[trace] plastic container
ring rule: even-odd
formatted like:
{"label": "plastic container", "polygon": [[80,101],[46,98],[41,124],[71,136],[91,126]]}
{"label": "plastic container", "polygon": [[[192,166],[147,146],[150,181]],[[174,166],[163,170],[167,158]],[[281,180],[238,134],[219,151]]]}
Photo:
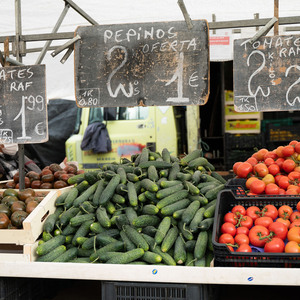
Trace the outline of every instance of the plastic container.
{"label": "plastic container", "polygon": [[300,268],[300,254],[282,253],[271,253],[259,252],[243,253],[231,252],[225,244],[218,243],[218,239],[220,235],[220,228],[223,223],[224,215],[232,209],[236,205],[242,205],[246,208],[254,205],[260,208],[268,204],[272,204],[278,208],[282,205],[286,204],[292,206],[290,207],[295,208],[300,199],[299,197],[292,197],[288,196],[276,197],[270,195],[264,196],[242,196],[236,197],[231,189],[225,189],[218,194],[218,195],[213,228],[213,235],[212,240],[214,251],[214,266],[216,267],[220,266],[225,267],[258,267],[281,268]]}
{"label": "plastic container", "polygon": [[157,300],[163,300],[167,299],[178,300],[195,300],[208,299],[208,295],[206,285],[192,284],[180,284],[158,283],[125,282],[110,282],[102,281],[101,283],[102,299],[109,300],[126,300],[130,299]]}

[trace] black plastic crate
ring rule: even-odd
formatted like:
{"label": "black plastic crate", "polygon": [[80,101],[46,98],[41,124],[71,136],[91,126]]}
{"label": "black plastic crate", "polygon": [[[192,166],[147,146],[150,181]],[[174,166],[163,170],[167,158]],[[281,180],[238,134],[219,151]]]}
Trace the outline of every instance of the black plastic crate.
{"label": "black plastic crate", "polygon": [[263,133],[255,134],[239,134],[239,135],[227,133],[225,135],[225,148],[228,149],[250,149],[254,152],[253,148],[260,148],[264,147],[265,141],[264,135]]}
{"label": "black plastic crate", "polygon": [[218,266],[231,267],[258,267],[281,268],[300,268],[300,254],[284,253],[273,253],[257,252],[247,253],[231,252],[225,244],[218,243],[218,239],[220,235],[220,229],[223,222],[224,215],[232,209],[236,205],[242,205],[246,208],[254,205],[260,208],[268,204],[272,204],[278,208],[279,207],[284,204],[289,205],[293,208],[295,208],[300,198],[288,196],[276,197],[269,195],[236,197],[231,189],[225,189],[218,194],[218,195],[213,228],[213,235],[212,239],[214,251],[214,264],[217,268]]}
{"label": "black plastic crate", "polygon": [[198,300],[205,299],[205,300],[210,298],[207,292],[206,285],[196,284],[181,284],[159,283],[131,282],[116,282],[102,281],[101,286],[102,300]]}
{"label": "black plastic crate", "polygon": [[275,142],[277,141],[288,142],[292,140],[300,140],[300,123],[296,123],[292,125],[283,126],[279,127],[274,125],[275,124],[267,124],[266,129],[266,142]]}

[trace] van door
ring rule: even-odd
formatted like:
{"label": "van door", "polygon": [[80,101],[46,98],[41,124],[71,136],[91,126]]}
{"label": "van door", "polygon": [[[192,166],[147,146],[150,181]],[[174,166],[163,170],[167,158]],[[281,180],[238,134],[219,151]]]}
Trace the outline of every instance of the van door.
{"label": "van door", "polygon": [[[120,162],[120,158],[123,157],[130,159],[132,155],[139,153],[145,146],[154,151],[155,151],[156,132],[155,127],[156,120],[155,117],[155,107],[146,107],[138,106],[140,107],[89,108],[89,114],[83,113],[81,120],[81,127],[78,135],[73,135],[66,143],[66,153],[72,153],[72,157],[69,159],[77,160],[81,168],[86,170],[98,168],[105,163]],[[80,146],[86,127],[94,122],[102,122],[105,124],[111,141],[112,151],[107,153],[101,153],[95,154],[92,150],[84,151],[80,151]],[[77,145],[72,147],[75,142]]]}

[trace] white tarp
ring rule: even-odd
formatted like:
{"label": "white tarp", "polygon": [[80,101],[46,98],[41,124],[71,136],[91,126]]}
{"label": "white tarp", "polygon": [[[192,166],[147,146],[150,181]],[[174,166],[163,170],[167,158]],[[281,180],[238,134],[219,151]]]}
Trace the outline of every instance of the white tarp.
{"label": "white tarp", "polygon": [[[100,24],[108,24],[185,20],[176,0],[81,0],[72,0],[89,15]],[[216,21],[226,21],[248,19],[254,18],[254,14],[258,13],[260,18],[272,18],[274,14],[274,0],[255,0],[251,1],[231,0],[216,0],[212,1],[204,0],[185,0],[184,2],[191,19],[206,19],[208,23],[212,21],[212,14],[216,15]],[[65,6],[64,0],[21,0],[22,22],[22,34],[52,33],[51,32]],[[60,53],[54,59],[49,51],[42,63],[46,64],[47,94],[48,99],[61,98],[74,99],[74,70],[73,53],[64,65],[59,62],[65,52]],[[15,35],[15,0],[1,0],[0,21],[0,36]],[[58,32],[74,32],[77,26],[90,25],[87,21],[71,8],[70,8]],[[300,0],[279,0],[279,17],[298,16],[300,12]],[[229,29],[224,35],[224,31],[218,31],[214,34],[211,29],[210,33],[211,37],[216,36],[215,41],[220,41],[222,47],[222,36],[229,36],[231,45],[234,37]],[[38,54],[28,54],[22,59],[26,65],[35,64]],[[44,42],[27,43],[26,48],[34,48],[43,46]],[[219,56],[222,51],[211,49],[211,59],[216,54],[219,60],[223,59]],[[243,29],[247,36],[255,33],[254,29]],[[56,41],[51,45],[60,45],[67,41]],[[223,53],[230,56],[227,43],[227,49]],[[3,52],[3,43],[0,48]]]}

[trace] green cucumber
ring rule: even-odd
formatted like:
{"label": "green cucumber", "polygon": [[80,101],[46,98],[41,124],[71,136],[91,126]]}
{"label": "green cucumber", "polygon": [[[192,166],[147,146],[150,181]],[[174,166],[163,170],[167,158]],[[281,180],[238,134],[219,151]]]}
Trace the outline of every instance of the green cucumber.
{"label": "green cucumber", "polygon": [[177,264],[184,264],[184,263],[186,260],[186,255],[185,242],[182,236],[180,234],[175,241],[174,250],[174,259]]}
{"label": "green cucumber", "polygon": [[221,182],[221,183],[225,184],[227,181],[222,177],[224,176],[221,176],[218,172],[214,171],[212,171],[211,174],[211,176],[215,178]]}
{"label": "green cucumber", "polygon": [[42,240],[45,242],[53,238],[52,234],[49,232],[43,231],[42,236]]}
{"label": "green cucumber", "polygon": [[207,231],[201,231],[198,235],[195,246],[194,251],[194,257],[199,260],[200,259],[203,257],[204,257],[206,251],[208,239],[208,235]]}
{"label": "green cucumber", "polygon": [[102,227],[107,228],[111,227],[111,221],[107,213],[106,208],[105,208],[101,206],[97,208],[96,215],[97,220],[100,224]]}
{"label": "green cucumber", "polygon": [[204,157],[199,157],[194,159],[190,161],[189,160],[188,166],[189,168],[194,169],[198,168],[200,166],[204,166],[204,167],[208,164],[208,160]]}
{"label": "green cucumber", "polygon": [[138,165],[142,164],[140,163],[148,162],[149,160],[149,156],[150,150],[148,148],[144,147],[141,152],[139,156],[139,163]]}
{"label": "green cucumber", "polygon": [[183,166],[186,166],[190,161],[195,159],[201,156],[202,154],[202,149],[196,149],[194,150],[190,153],[186,155],[182,158],[181,159],[180,161]]}
{"label": "green cucumber", "polygon": [[177,176],[177,173],[180,172],[180,166],[178,162],[174,162],[174,164],[173,162],[169,172],[168,179],[169,181],[173,181],[176,180]]}
{"label": "green cucumber", "polygon": [[125,197],[122,196],[122,195],[115,193],[112,198],[111,201],[118,204],[124,204],[126,201]]}
{"label": "green cucumber", "polygon": [[211,265],[211,263],[214,258],[214,253],[211,251],[207,251],[205,255],[205,265],[206,267],[210,267]]}
{"label": "green cucumber", "polygon": [[[93,220],[94,222],[95,218],[95,214],[85,214],[83,215],[79,215],[71,218],[70,221],[70,225],[74,227],[80,226],[80,225],[86,221]],[[92,221],[91,225],[93,223]]]}
{"label": "green cucumber", "polygon": [[70,208],[62,213],[59,218],[59,222],[61,226],[66,226],[69,222],[71,218],[77,215],[80,211],[81,210],[77,207],[70,207]]}
{"label": "green cucumber", "polygon": [[90,226],[93,222],[93,220],[88,220],[84,222],[79,226],[79,227],[75,233],[72,240],[72,244],[73,246],[77,246],[77,238],[80,237],[84,237],[88,234],[90,230]]}
{"label": "green cucumber", "polygon": [[[75,257],[74,259],[70,260],[69,261],[69,262],[74,263],[90,263],[90,261],[89,257]],[[79,249],[77,252],[77,256],[79,251]]]}
{"label": "green cucumber", "polygon": [[173,164],[162,161],[159,161],[157,160],[155,161],[149,161],[141,163],[139,165],[140,168],[145,169],[150,168],[148,167],[152,165],[158,169],[164,169],[171,168]]}
{"label": "green cucumber", "polygon": [[95,184],[98,180],[97,176],[95,175],[91,172],[85,172],[84,175],[84,179],[90,184],[88,185],[92,185]]}
{"label": "green cucumber", "polygon": [[204,215],[205,218],[210,218],[214,217],[215,210],[216,208],[216,204],[214,204],[210,206],[205,210]]}
{"label": "green cucumber", "polygon": [[192,175],[192,182],[195,186],[196,185],[200,183],[201,177],[202,172],[198,170],[196,170]]}
{"label": "green cucumber", "polygon": [[192,174],[188,173],[178,172],[176,175],[176,179],[177,179],[183,182],[184,181],[190,181],[192,177]]}
{"label": "green cucumber", "polygon": [[155,226],[159,224],[160,220],[161,219],[157,216],[153,215],[139,215],[132,221],[132,225],[138,228],[142,227],[151,226]]}
{"label": "green cucumber", "polygon": [[193,240],[194,238],[194,236],[190,229],[188,225],[186,225],[181,221],[179,222],[178,223],[178,228],[180,232],[184,237],[187,240]]}
{"label": "green cucumber", "polygon": [[185,266],[190,266],[188,267],[194,266],[194,263],[195,261],[193,253],[189,252],[187,252],[187,258],[186,256]]}
{"label": "green cucumber", "polygon": [[208,191],[205,195],[205,196],[208,200],[209,201],[215,198],[217,198],[218,193],[225,188],[225,185],[223,184],[220,185]]}
{"label": "green cucumber", "polygon": [[172,186],[179,185],[177,184],[182,184],[182,182],[178,180],[168,180],[166,181],[161,181],[160,185],[163,189],[168,188]]}
{"label": "green cucumber", "polygon": [[163,161],[168,162],[166,163],[171,163],[171,155],[168,149],[167,148],[163,148],[162,151],[162,157]]}
{"label": "green cucumber", "polygon": [[141,183],[142,188],[143,188],[148,191],[153,192],[157,192],[159,188],[157,184],[153,181],[147,178],[146,178],[142,180]]}
{"label": "green cucumber", "polygon": [[97,260],[101,254],[108,252],[116,252],[120,251],[124,249],[124,243],[121,241],[117,241],[109,244],[100,248],[95,251],[90,255],[90,259],[92,262]]}
{"label": "green cucumber", "polygon": [[68,262],[76,258],[77,257],[77,253],[78,249],[76,247],[72,247],[74,248],[71,248],[66,251],[59,256],[55,259],[54,258],[53,262]]}
{"label": "green cucumber", "polygon": [[160,179],[166,178],[165,179],[167,180],[169,174],[169,170],[167,169],[163,169],[159,171],[159,173]]}
{"label": "green cucumber", "polygon": [[48,233],[52,232],[54,230],[56,222],[58,221],[60,215],[63,211],[64,210],[62,206],[60,206],[56,208],[56,210],[52,214],[47,217],[43,225],[43,230],[47,232]]}
{"label": "green cucumber", "polygon": [[159,211],[159,209],[157,208],[158,207],[152,204],[148,204],[144,206],[143,205],[142,212],[143,214],[152,215],[156,215]]}
{"label": "green cucumber", "polygon": [[150,165],[152,166],[149,166],[147,170],[148,178],[154,182],[158,181],[159,177],[156,167],[154,165]]}
{"label": "green cucumber", "polygon": [[110,200],[106,202],[105,207],[108,214],[112,215],[116,212],[116,208],[114,204],[114,202],[113,204]]}
{"label": "green cucumber", "polygon": [[182,208],[184,209],[180,209],[174,212],[172,216],[173,216],[173,218],[177,220],[181,219],[183,214],[186,209],[187,208]]}
{"label": "green cucumber", "polygon": [[123,230],[120,231],[120,236],[122,240],[123,241],[125,246],[125,250],[127,250],[128,251],[136,248],[136,245],[131,241]]}
{"label": "green cucumber", "polygon": [[84,178],[85,174],[84,176],[84,173],[79,173],[81,174],[77,174],[71,177],[69,177],[67,181],[69,185],[73,185],[79,182],[78,181],[82,182],[81,181],[83,177]]}
{"label": "green cucumber", "polygon": [[196,212],[192,220],[189,225],[191,232],[196,232],[198,231],[198,227],[202,221],[204,217],[205,208],[204,207],[200,207]]}
{"label": "green cucumber", "polygon": [[130,250],[120,255],[115,256],[111,258],[106,262],[109,264],[127,264],[133,261],[137,260],[143,256],[145,251],[141,248],[135,248],[137,249]]}
{"label": "green cucumber", "polygon": [[189,240],[185,242],[185,248],[187,252],[194,252],[194,248],[196,243],[196,240]]}
{"label": "green cucumber", "polygon": [[137,191],[136,191],[134,183],[130,181],[129,180],[127,184],[128,196],[129,204],[132,206],[137,206],[138,204],[138,200]]}
{"label": "green cucumber", "polygon": [[192,182],[188,181],[184,181],[184,185],[187,190],[188,190],[190,194],[194,195],[198,195],[200,192],[199,188],[195,186]]}
{"label": "green cucumber", "polygon": [[184,224],[189,225],[192,220],[194,217],[197,211],[200,207],[200,202],[196,200],[189,204],[189,205],[185,210],[182,215],[181,220],[182,220]]}
{"label": "green cucumber", "polygon": [[119,215],[116,219],[116,225],[119,230],[122,230],[124,225],[130,225],[130,222],[125,214],[123,214]]}
{"label": "green cucumber", "polygon": [[112,252],[100,253],[99,256],[99,260],[102,262],[106,262],[113,257],[118,256],[123,254],[123,252],[111,251]]}
{"label": "green cucumber", "polygon": [[88,238],[87,237],[87,241],[86,239],[81,246],[81,248],[85,250],[94,249],[96,246],[96,236],[92,236]]}
{"label": "green cucumber", "polygon": [[127,173],[127,179],[129,182],[133,182],[134,183],[139,181],[139,176],[133,173]]}
{"label": "green cucumber", "polygon": [[64,206],[64,203],[67,196],[70,191],[70,190],[67,191],[58,196],[55,201],[55,205],[56,207],[60,206]]}
{"label": "green cucumber", "polygon": [[104,179],[101,179],[99,182],[97,187],[93,195],[93,199],[92,201],[94,205],[98,206],[99,204],[100,197],[105,188],[106,184]]}
{"label": "green cucumber", "polygon": [[156,193],[148,191],[143,192],[145,193],[145,197],[151,202],[156,204],[158,201],[158,199],[156,197]]}
{"label": "green cucumber", "polygon": [[104,189],[100,196],[99,201],[99,205],[105,205],[112,197],[114,193],[116,188],[120,182],[120,176],[121,175],[117,174],[115,176],[111,178],[111,179],[107,185]]}
{"label": "green cucumber", "polygon": [[162,261],[162,257],[158,254],[150,251],[145,251],[143,257],[142,255],[142,260],[150,264],[157,264],[161,262]]}
{"label": "green cucumber", "polygon": [[120,183],[122,184],[126,184],[127,182],[127,177],[125,169],[122,167],[118,167],[117,170],[117,174],[121,175],[120,176]]}
{"label": "green cucumber", "polygon": [[194,201],[196,200],[200,202],[200,206],[205,206],[208,202],[208,201],[205,197],[198,195],[190,195],[189,193],[188,198],[190,201]]}
{"label": "green cucumber", "polygon": [[129,206],[130,207],[126,207],[125,210],[125,214],[128,219],[130,224],[133,225],[133,220],[138,216],[136,211],[133,207]]}
{"label": "green cucumber", "polygon": [[88,239],[89,238],[85,237],[79,236],[81,237],[77,237],[76,241],[77,245],[82,246]]}
{"label": "green cucumber", "polygon": [[220,185],[221,184],[215,183],[210,182],[212,183],[210,184],[205,186],[200,189],[200,193],[203,195],[204,195],[209,191]]}
{"label": "green cucumber", "polygon": [[37,257],[36,261],[39,262],[51,262],[66,251],[66,246],[64,245],[60,245],[48,253],[42,256]]}
{"label": "green cucumber", "polygon": [[178,236],[178,231],[177,227],[171,227],[168,231],[161,244],[161,251],[163,252],[167,252],[171,249],[175,242]]}
{"label": "green cucumber", "polygon": [[93,213],[95,212],[95,208],[90,201],[85,201],[79,206],[80,210],[81,211],[83,212],[81,213]]}
{"label": "green cucumber", "polygon": [[66,236],[69,236],[73,234],[77,231],[77,228],[72,226],[70,223],[67,226],[66,225],[62,231],[62,234]]}
{"label": "green cucumber", "polygon": [[96,251],[93,249],[88,249],[78,248],[77,256],[80,257],[88,257],[88,258]]}
{"label": "green cucumber", "polygon": [[98,181],[95,183],[86,190],[73,201],[73,206],[75,207],[79,207],[81,203],[82,203],[87,200],[88,200],[91,195],[94,194],[95,191],[99,183],[99,181]]}
{"label": "green cucumber", "polygon": [[105,228],[101,226],[102,225],[98,222],[94,222],[90,225],[90,229],[92,232],[97,234],[102,232],[105,231]]}
{"label": "green cucumber", "polygon": [[96,244],[102,246],[104,246],[117,241],[117,239],[116,239],[105,232],[103,232],[96,235]]}
{"label": "green cucumber", "polygon": [[147,201],[147,199],[144,191],[142,194],[141,192],[138,196],[138,201],[143,203]]}
{"label": "green cucumber", "polygon": [[143,228],[142,229],[142,233],[144,233],[152,237],[154,237],[158,229],[156,227],[152,226],[147,226]]}
{"label": "green cucumber", "polygon": [[160,200],[156,205],[159,209],[165,208],[164,207],[172,204],[187,197],[189,193],[187,190],[180,190]]}
{"label": "green cucumber", "polygon": [[59,235],[55,236],[51,239],[39,245],[36,249],[36,253],[40,256],[45,255],[51,251],[59,246],[64,244],[66,239],[67,238],[63,235]]}
{"label": "green cucumber", "polygon": [[119,183],[121,184],[118,184],[115,190],[115,193],[123,196],[127,195],[127,185],[123,184]]}
{"label": "green cucumber", "polygon": [[129,239],[138,247],[139,247],[146,251],[149,250],[149,246],[145,239],[143,238],[142,234],[141,234],[134,228],[129,225],[124,225],[124,230]]}
{"label": "green cucumber", "polygon": [[172,216],[173,213],[178,210],[185,208],[190,204],[190,200],[188,199],[184,199],[177,201],[177,202],[163,207],[160,212],[161,212],[162,215],[167,216],[167,215]]}
{"label": "green cucumber", "polygon": [[215,218],[208,218],[206,219],[205,219],[200,223],[198,227],[200,231],[206,231],[213,225],[214,219]]}
{"label": "green cucumber", "polygon": [[161,199],[166,197],[170,195],[183,189],[184,187],[182,183],[179,183],[179,184],[166,188],[164,188],[156,192],[156,198]]}
{"label": "green cucumber", "polygon": [[78,191],[80,195],[82,193],[90,186],[89,183],[85,180],[83,180],[83,181],[74,185]]}
{"label": "green cucumber", "polygon": [[206,257],[205,255],[200,259],[196,259],[194,263],[195,266],[200,267],[205,267],[206,265]]}

